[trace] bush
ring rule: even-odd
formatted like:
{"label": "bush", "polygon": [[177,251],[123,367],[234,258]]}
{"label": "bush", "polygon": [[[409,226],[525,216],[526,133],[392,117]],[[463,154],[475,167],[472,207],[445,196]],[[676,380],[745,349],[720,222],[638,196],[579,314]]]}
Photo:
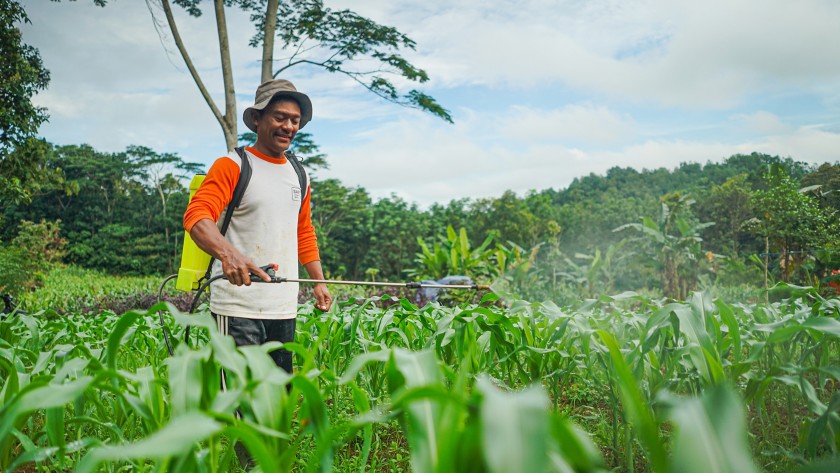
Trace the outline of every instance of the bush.
{"label": "bush", "polygon": [[0,245],[0,293],[10,294],[16,297],[25,292],[36,288],[43,285],[44,278],[43,274],[39,272],[38,262],[33,260],[30,256],[23,248],[12,246]]}
{"label": "bush", "polygon": [[66,253],[65,249],[68,241],[60,236],[60,219],[55,221],[47,221],[43,219],[39,223],[23,220],[20,225],[17,236],[13,239],[12,244],[25,250],[31,258],[44,266],[48,266],[60,262],[63,257]]}

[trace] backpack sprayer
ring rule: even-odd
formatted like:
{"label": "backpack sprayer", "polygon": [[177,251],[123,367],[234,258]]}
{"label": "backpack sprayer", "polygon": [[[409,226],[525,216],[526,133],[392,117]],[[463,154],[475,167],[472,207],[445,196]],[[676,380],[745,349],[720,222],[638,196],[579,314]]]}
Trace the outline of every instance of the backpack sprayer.
{"label": "backpack sprayer", "polygon": [[[227,278],[222,274],[211,277],[213,257],[199,248],[187,231],[184,235],[181,261],[178,273],[168,276],[162,283],[159,289],[158,300],[161,300],[164,287],[171,280],[177,278],[175,289],[186,292],[196,291],[188,313],[194,312],[203,293],[214,281]],[[268,264],[261,267],[271,279],[267,282],[252,273],[251,278],[252,283],[283,283],[292,282],[308,284],[317,284],[365,286],[398,287],[409,289],[421,289],[425,288],[446,289],[491,290],[488,285],[470,284],[445,284],[413,282],[382,282],[288,278],[276,275],[277,265]],[[251,168],[249,159],[242,148],[235,148],[241,159],[240,176],[233,193],[232,199],[225,214],[220,231],[224,235],[229,225],[233,211],[240,203],[251,176]],[[302,166],[292,153],[286,151],[286,155],[298,175],[302,189],[306,189],[306,176]],[[195,175],[190,184],[190,202],[206,176],[205,174]],[[165,340],[170,356],[174,354],[162,313],[158,312]],[[185,342],[189,336],[189,325],[185,332]]]}

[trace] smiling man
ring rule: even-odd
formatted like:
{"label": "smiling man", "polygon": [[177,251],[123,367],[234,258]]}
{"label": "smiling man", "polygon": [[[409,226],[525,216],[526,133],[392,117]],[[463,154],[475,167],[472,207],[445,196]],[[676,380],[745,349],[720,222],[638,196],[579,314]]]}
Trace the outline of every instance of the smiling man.
{"label": "smiling man", "polygon": [[[312,106],[309,97],[297,91],[291,81],[273,80],[261,84],[256,91],[255,104],[244,111],[244,124],[258,135],[254,146],[245,148],[243,155],[251,165],[252,175],[240,204],[234,209],[228,230],[223,237],[217,225],[231,200],[240,175],[241,157],[236,151],[216,160],[188,206],[184,216],[184,227],[198,246],[214,258],[213,275],[224,274],[228,280],[218,280],[212,284],[210,308],[222,333],[232,335],[238,346],[260,344],[270,341],[291,342],[294,336],[297,311],[298,283],[251,283],[250,273],[266,281],[271,279],[259,266],[271,263],[277,264],[279,277],[298,278],[298,260],[313,279],[324,279],[310,209],[311,187],[307,176],[305,189],[301,189],[301,182],[293,164],[286,152],[299,129],[303,128],[312,118]],[[315,284],[316,307],[327,311],[333,301],[325,284]],[[285,349],[272,352],[275,363],[288,372],[292,373],[292,354]]]}

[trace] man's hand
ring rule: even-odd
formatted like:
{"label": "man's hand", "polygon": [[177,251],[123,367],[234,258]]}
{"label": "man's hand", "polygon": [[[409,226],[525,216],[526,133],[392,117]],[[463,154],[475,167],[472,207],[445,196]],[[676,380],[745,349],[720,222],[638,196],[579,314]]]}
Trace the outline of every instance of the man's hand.
{"label": "man's hand", "polygon": [[[314,293],[316,300],[315,304],[317,308],[323,311],[328,311],[332,303],[332,298],[325,283],[316,283],[314,287]],[[305,264],[304,266],[311,279],[325,280],[325,279],[321,265],[319,260],[315,260]]]}
{"label": "man's hand", "polygon": [[258,276],[265,282],[270,282],[271,278],[253,261],[243,255],[226,240],[221,234],[215,223],[209,219],[202,219],[195,224],[190,231],[191,237],[200,248],[220,261],[222,265],[222,271],[231,284],[249,286],[251,282],[250,274],[252,273]]}
{"label": "man's hand", "polygon": [[315,304],[317,308],[323,311],[327,311],[330,309],[332,302],[332,298],[326,284],[322,283],[317,283],[314,287],[314,293],[316,300]]}
{"label": "man's hand", "polygon": [[252,272],[266,282],[271,282],[270,276],[254,262],[240,253],[239,251],[233,249],[224,259],[220,259],[222,266],[222,271],[225,275],[231,284],[239,286],[244,285],[248,286],[252,283],[251,276]]}

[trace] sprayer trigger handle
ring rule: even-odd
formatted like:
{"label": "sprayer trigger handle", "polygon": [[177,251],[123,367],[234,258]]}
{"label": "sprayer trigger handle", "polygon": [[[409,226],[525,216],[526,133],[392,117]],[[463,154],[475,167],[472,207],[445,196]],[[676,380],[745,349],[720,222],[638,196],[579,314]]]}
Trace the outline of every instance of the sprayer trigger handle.
{"label": "sprayer trigger handle", "polygon": [[[275,272],[279,265],[272,263],[265,265],[259,267],[267,273],[269,277],[273,280],[275,279]],[[252,273],[250,276],[251,277],[251,281],[256,282],[264,282],[262,278]]]}
{"label": "sprayer trigger handle", "polygon": [[275,277],[275,273],[278,268],[278,265],[273,263],[269,263],[271,264],[264,265],[259,268],[266,272],[269,276],[269,277],[273,278]]}

